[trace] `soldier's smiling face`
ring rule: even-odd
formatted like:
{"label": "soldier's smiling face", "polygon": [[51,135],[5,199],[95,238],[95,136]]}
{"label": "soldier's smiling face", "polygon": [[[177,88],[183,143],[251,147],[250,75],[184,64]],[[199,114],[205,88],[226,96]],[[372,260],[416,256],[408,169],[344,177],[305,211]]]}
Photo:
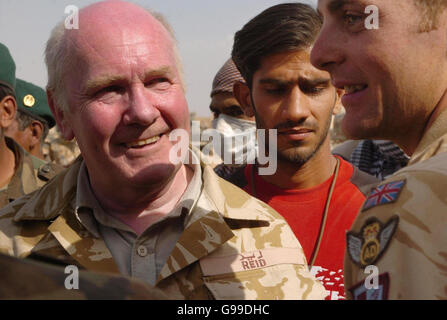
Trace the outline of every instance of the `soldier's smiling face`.
{"label": "soldier's smiling face", "polygon": [[[447,85],[447,57],[446,53],[447,43],[445,17],[440,17],[438,28],[425,32],[421,32],[421,8],[415,5],[414,0],[318,0],[318,10],[323,18],[323,27],[312,50],[311,61],[318,68],[328,71],[335,86],[347,92],[342,98],[342,103],[347,111],[342,123],[343,130],[351,138],[371,138],[392,139],[404,146],[420,136],[428,117],[445,92]],[[365,23],[370,15],[364,9],[373,4],[378,11],[377,17],[378,29],[368,29]]]}
{"label": "soldier's smiling face", "polygon": [[[75,32],[70,40],[77,62],[76,66],[66,78],[67,96],[69,110],[64,119],[64,136],[69,138],[75,136],[87,166],[90,176],[94,175],[96,181],[114,183],[116,190],[129,184],[135,186],[156,186],[170,180],[180,167],[169,162],[169,153],[175,142],[169,141],[169,133],[178,127],[189,132],[189,114],[171,37],[166,29],[156,20],[144,11],[121,10],[117,18],[110,22],[110,14],[103,18],[102,12],[87,12],[80,16],[80,29]],[[111,6],[121,4],[115,1]]]}

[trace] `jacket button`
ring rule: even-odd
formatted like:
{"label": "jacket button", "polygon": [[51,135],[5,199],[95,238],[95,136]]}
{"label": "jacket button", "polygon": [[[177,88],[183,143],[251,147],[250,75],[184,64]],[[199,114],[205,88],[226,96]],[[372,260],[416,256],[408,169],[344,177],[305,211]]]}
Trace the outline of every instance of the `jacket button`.
{"label": "jacket button", "polygon": [[137,250],[137,254],[141,257],[145,257],[148,253],[148,251],[146,247],[142,245],[138,246]]}

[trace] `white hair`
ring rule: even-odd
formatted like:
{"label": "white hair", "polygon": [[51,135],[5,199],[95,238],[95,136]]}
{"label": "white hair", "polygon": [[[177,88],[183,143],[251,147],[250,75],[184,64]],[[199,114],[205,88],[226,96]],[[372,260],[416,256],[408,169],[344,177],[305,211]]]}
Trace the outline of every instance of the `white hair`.
{"label": "white hair", "polygon": [[[49,39],[47,42],[45,52],[45,62],[47,67],[48,79],[47,89],[51,92],[53,99],[55,103],[55,107],[64,112],[68,112],[69,111],[67,98],[64,84],[65,76],[74,68],[77,61],[73,49],[68,42],[66,34],[65,21],[62,21],[53,28]],[[183,68],[178,49],[176,37],[172,28],[163,15],[148,9],[147,10],[157,21],[161,23],[171,36],[174,56],[183,90],[186,88],[184,78]]]}

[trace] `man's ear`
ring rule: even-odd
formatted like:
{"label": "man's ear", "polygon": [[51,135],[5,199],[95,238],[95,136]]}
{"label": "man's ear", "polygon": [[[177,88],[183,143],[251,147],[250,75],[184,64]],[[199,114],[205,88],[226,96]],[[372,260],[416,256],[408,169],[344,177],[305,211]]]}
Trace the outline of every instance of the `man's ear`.
{"label": "man's ear", "polygon": [[236,81],[233,86],[233,94],[236,99],[239,103],[245,115],[249,117],[253,117],[255,115],[253,107],[251,102],[250,95],[250,91],[247,85],[246,84],[239,81]]}
{"label": "man's ear", "polygon": [[51,91],[47,89],[47,95],[48,103],[53,115],[54,115],[57,125],[64,139],[69,141],[73,139],[74,137],[74,133],[71,127],[68,119],[66,114],[65,113],[60,107],[56,106],[56,104],[54,100],[53,95]]}
{"label": "man's ear", "polygon": [[0,101],[0,125],[2,128],[6,128],[10,126],[12,122],[15,118],[17,110],[17,104],[15,98],[9,95],[5,97]]}
{"label": "man's ear", "polygon": [[30,148],[33,148],[40,145],[42,135],[44,130],[44,125],[39,121],[35,120],[31,122],[31,124],[29,126],[30,132],[31,130],[31,135],[29,143],[30,144]]}
{"label": "man's ear", "polygon": [[343,106],[341,102],[341,98],[344,93],[344,90],[342,89],[336,89],[336,98],[335,105],[333,111],[333,115],[337,115],[338,114],[343,110]]}

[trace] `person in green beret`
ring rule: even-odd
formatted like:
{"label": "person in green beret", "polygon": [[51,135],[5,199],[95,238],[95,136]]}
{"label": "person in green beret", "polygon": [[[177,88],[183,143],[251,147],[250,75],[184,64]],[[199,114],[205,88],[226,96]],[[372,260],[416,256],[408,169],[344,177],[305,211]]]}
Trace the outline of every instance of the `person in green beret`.
{"label": "person in green beret", "polygon": [[29,82],[20,79],[16,79],[16,84],[15,89],[17,100],[17,112],[15,118],[9,127],[5,131],[5,135],[10,137],[18,143],[28,152],[34,156],[43,160],[44,156],[42,151],[42,147],[45,139],[50,129],[55,126],[55,121],[50,109],[47,101],[46,92],[41,88]]}
{"label": "person in green beret", "polygon": [[15,88],[16,86],[16,78],[15,74],[16,66],[14,61],[7,47],[0,43],[0,209],[4,206],[23,195],[31,192],[44,185],[50,179],[59,172],[62,168],[56,165],[47,163],[29,154],[16,142],[5,135],[5,131],[14,123],[17,110],[17,104]]}

